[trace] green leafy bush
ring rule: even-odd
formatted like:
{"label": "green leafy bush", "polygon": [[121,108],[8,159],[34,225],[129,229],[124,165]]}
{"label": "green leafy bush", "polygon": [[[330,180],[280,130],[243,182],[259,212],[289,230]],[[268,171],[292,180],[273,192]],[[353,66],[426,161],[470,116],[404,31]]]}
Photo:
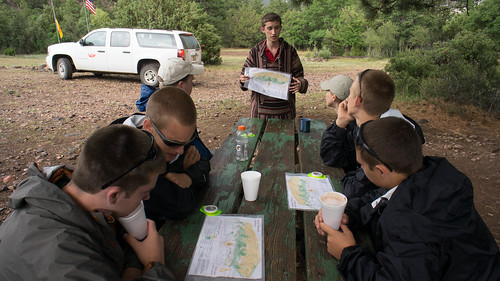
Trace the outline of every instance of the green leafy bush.
{"label": "green leafy bush", "polygon": [[325,59],[329,59],[331,57],[331,53],[330,50],[324,47],[325,48],[323,48],[318,52],[318,56],[321,58]]}
{"label": "green leafy bush", "polygon": [[400,54],[391,59],[386,67],[386,71],[390,72],[395,82],[398,93],[409,96],[442,97],[451,101],[478,106],[489,111],[489,114],[500,113],[500,107],[498,94],[500,82],[500,76],[494,42],[486,36],[480,33],[464,32],[455,36],[451,41],[434,44],[433,48],[429,50],[418,50]]}
{"label": "green leafy bush", "polygon": [[16,54],[15,48],[11,47],[9,47],[4,50],[4,55],[11,56],[15,56]]}

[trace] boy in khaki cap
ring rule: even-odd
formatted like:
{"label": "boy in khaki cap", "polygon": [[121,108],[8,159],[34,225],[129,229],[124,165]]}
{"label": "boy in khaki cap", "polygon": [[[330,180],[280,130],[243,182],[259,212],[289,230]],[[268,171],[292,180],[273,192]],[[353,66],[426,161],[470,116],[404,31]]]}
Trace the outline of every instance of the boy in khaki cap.
{"label": "boy in khaki cap", "polygon": [[[330,79],[320,82],[320,88],[327,91],[325,95],[326,105],[333,108],[337,115],[340,104],[350,95],[350,88],[353,82],[352,79],[344,75],[336,75]],[[322,136],[320,151],[320,155],[325,164],[332,166],[335,166],[335,154],[337,150],[335,147],[335,142],[331,142],[333,137],[332,132],[336,126],[334,121],[334,123],[328,126]],[[345,129],[346,133],[348,132],[352,133],[352,132],[356,126],[356,121],[352,120]],[[347,172],[355,168],[356,163],[352,163],[343,167],[345,172]],[[345,150],[354,154],[353,147],[345,147]]]}
{"label": "boy in khaki cap", "polygon": [[158,74],[159,88],[149,86],[142,84],[141,87],[141,96],[136,102],[136,106],[140,112],[146,111],[147,102],[153,93],[160,88],[167,86],[176,86],[182,88],[189,94],[192,92],[194,76],[204,72],[204,65],[193,64],[182,59],[183,58],[173,57],[175,58],[170,58],[158,68]]}
{"label": "boy in khaki cap", "polygon": [[328,80],[322,81],[320,84],[321,89],[327,91],[325,95],[326,100],[326,104],[328,107],[332,107],[337,114],[337,110],[341,102],[345,100],[350,94],[350,88],[353,81],[352,79],[344,75],[337,75]]}

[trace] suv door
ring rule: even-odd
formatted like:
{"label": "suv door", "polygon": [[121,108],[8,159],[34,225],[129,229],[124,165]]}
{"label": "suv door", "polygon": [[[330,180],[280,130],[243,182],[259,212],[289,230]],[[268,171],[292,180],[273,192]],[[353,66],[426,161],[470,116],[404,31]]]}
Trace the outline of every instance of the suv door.
{"label": "suv door", "polygon": [[107,57],[108,63],[108,71],[112,72],[129,73],[136,73],[136,68],[133,62],[133,57],[131,43],[131,35],[129,31],[111,31],[110,38],[110,46],[108,49]]}
{"label": "suv door", "polygon": [[201,48],[198,41],[197,40],[193,34],[189,33],[180,33],[179,36],[183,45],[184,50],[184,55],[183,59],[187,61],[192,63],[201,64]]}
{"label": "suv door", "polygon": [[76,52],[76,58],[75,65],[78,70],[97,71],[107,71],[106,46],[107,32],[102,30],[91,33],[87,36],[79,41],[80,45]]}

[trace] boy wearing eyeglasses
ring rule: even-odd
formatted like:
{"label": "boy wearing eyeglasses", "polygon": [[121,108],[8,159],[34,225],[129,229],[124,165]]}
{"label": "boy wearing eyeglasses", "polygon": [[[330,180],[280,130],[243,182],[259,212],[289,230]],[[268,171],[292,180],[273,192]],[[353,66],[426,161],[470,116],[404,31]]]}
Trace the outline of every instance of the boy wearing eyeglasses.
{"label": "boy wearing eyeglasses", "polygon": [[145,114],[136,114],[121,122],[124,124],[144,129],[153,135],[167,162],[166,171],[158,177],[155,189],[151,193],[151,199],[144,203],[147,217],[155,221],[158,227],[167,219],[183,219],[193,211],[196,206],[196,190],[206,187],[210,170],[210,162],[200,154],[192,142],[198,137],[196,128],[197,116],[195,105],[189,94],[179,87],[166,86],[152,94],[149,99]]}
{"label": "boy wearing eyeglasses", "polygon": [[63,166],[48,167],[40,171],[34,163],[28,168],[28,178],[21,183],[9,199],[9,207],[14,210],[0,226],[0,280],[174,280],[172,274],[164,265],[164,249],[163,238],[157,233],[154,221],[148,220],[148,234],[144,240],[139,241],[124,232],[120,225],[115,222],[115,218],[126,216],[137,208],[142,200],[148,200],[150,191],[154,188],[158,176],[164,169],[165,161],[151,134],[128,126],[118,125],[103,128],[94,132],[84,144],[74,171]]}
{"label": "boy wearing eyeglasses", "polygon": [[[391,116],[401,118],[412,124],[412,125],[419,134],[423,144],[425,141],[420,126],[414,121],[397,110],[390,108],[395,96],[395,88],[394,83],[388,74],[380,70],[367,69],[359,74],[354,80],[350,88],[350,94],[339,106],[337,112],[337,118],[333,125],[328,128],[324,133],[322,139],[322,158],[325,163],[334,167],[343,168],[346,174],[342,181],[343,193],[349,198],[361,196],[367,192],[375,191],[379,188],[368,181],[357,163],[354,145],[354,139],[360,125],[368,121]],[[353,128],[349,127],[353,120],[357,125]]]}
{"label": "boy wearing eyeglasses", "polygon": [[[339,260],[338,268],[345,280],[476,280],[500,280],[500,255],[498,247],[489,230],[474,207],[473,196],[473,188],[469,178],[454,168],[444,157],[423,157],[420,138],[412,126],[401,118],[389,117],[363,123],[357,133],[355,141],[357,159],[369,180],[388,191],[381,197],[367,195],[349,200],[341,225],[341,230],[337,231],[324,224],[321,212],[316,216],[315,224],[320,235],[327,235],[327,248],[329,253]],[[374,244],[375,254],[357,244],[350,229],[368,229]]]}

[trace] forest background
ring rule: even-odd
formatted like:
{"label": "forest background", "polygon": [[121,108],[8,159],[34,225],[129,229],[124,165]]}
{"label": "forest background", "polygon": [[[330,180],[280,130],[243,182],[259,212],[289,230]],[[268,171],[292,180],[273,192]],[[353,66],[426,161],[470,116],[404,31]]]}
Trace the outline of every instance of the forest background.
{"label": "forest background", "polygon": [[[475,105],[487,111],[490,116],[500,117],[499,89],[500,85],[499,55],[500,51],[500,1],[494,0],[280,0],[94,0],[95,16],[86,9],[83,0],[0,0],[0,51],[5,55],[45,53],[48,45],[60,42],[76,42],[90,30],[103,27],[116,27],[183,30],[193,32],[202,45],[203,61],[207,64],[221,64],[220,51],[222,47],[240,47],[249,48],[264,38],[260,30],[260,19],[267,12],[275,12],[281,15],[283,20],[282,38],[300,50],[308,50],[310,58],[319,60],[339,56],[366,56],[391,58],[385,68],[396,82],[398,94],[410,99],[442,98],[448,101]],[[54,18],[58,20],[64,36],[59,39]]]}

